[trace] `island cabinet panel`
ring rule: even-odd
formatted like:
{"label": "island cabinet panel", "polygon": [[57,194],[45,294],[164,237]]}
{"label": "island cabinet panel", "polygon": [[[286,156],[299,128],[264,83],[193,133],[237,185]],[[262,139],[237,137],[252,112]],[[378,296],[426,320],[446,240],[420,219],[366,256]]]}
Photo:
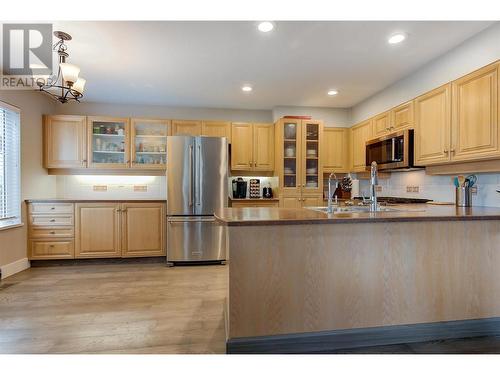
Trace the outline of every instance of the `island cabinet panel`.
{"label": "island cabinet panel", "polygon": [[390,112],[388,111],[374,117],[372,121],[373,121],[373,136],[376,137],[382,136],[390,132],[391,130],[391,119]]}
{"label": "island cabinet panel", "polygon": [[121,208],[120,204],[114,203],[78,203],[75,208],[76,224],[75,228],[76,236],[75,258],[88,258],[121,257],[120,228],[120,212]]}
{"label": "island cabinet panel", "polygon": [[500,156],[500,137],[498,117],[498,77],[499,63],[488,66],[459,79],[452,83],[452,95],[453,99],[452,112],[452,145],[450,152],[452,161],[473,160]]}
{"label": "island cabinet panel", "polygon": [[59,115],[43,115],[43,131],[44,138],[43,142],[44,148],[44,168],[64,168],[79,169],[87,167],[87,158],[86,139],[87,137],[86,116]]}
{"label": "island cabinet panel", "polygon": [[250,226],[228,226],[231,259],[229,263],[228,339],[349,329],[487,318],[500,316],[500,249],[500,221],[496,220],[467,221],[436,221],[313,224]]}
{"label": "island cabinet panel", "polygon": [[157,203],[126,203],[122,205],[122,257],[158,256],[165,255],[165,235],[166,231],[165,222],[165,205]]}
{"label": "island cabinet panel", "polygon": [[227,138],[229,144],[231,141],[231,123],[223,121],[202,121],[202,130],[201,134],[205,136],[218,137],[223,137]]}
{"label": "island cabinet panel", "polygon": [[447,84],[415,99],[415,163],[421,166],[444,163],[450,161],[451,118],[451,85]]}
{"label": "island cabinet panel", "polygon": [[324,172],[349,172],[349,161],[348,154],[349,146],[348,142],[349,128],[341,128],[325,127],[323,134],[322,163]]}
{"label": "island cabinet panel", "polygon": [[359,172],[366,171],[366,142],[372,138],[373,131],[372,130],[372,121],[368,120],[356,125],[351,128],[351,135],[352,165],[352,171]]}
{"label": "island cabinet panel", "polygon": [[202,121],[180,120],[171,120],[171,135],[176,136],[174,135],[179,135],[200,136],[202,133]]}

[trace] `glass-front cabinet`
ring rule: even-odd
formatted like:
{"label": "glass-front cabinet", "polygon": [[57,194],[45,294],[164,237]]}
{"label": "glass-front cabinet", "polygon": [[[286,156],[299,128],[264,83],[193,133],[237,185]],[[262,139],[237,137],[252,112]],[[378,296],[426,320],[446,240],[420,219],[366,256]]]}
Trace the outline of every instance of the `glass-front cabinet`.
{"label": "glass-front cabinet", "polygon": [[145,169],[165,169],[167,161],[167,138],[169,126],[169,122],[165,120],[139,119],[132,119],[131,124],[132,168]]}
{"label": "glass-front cabinet", "polygon": [[99,117],[88,117],[88,131],[89,137],[88,141],[89,167],[94,168],[114,169],[123,168],[128,168],[130,165],[130,152],[129,141],[130,137],[129,132],[130,128],[129,119],[125,118]]}
{"label": "glass-front cabinet", "polygon": [[283,118],[278,123],[276,128],[279,148],[279,158],[278,162],[281,187],[284,196],[299,196],[303,199],[302,194],[317,194],[322,193],[322,177],[320,160],[322,129],[323,125],[321,121],[292,119]]}

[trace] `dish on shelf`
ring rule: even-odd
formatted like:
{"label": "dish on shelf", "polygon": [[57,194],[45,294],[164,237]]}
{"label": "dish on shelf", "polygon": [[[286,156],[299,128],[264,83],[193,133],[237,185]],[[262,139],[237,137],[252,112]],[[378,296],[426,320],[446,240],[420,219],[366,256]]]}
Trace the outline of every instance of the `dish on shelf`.
{"label": "dish on shelf", "polygon": [[307,170],[306,168],[306,173],[309,174],[317,174],[317,169],[315,168],[308,168]]}

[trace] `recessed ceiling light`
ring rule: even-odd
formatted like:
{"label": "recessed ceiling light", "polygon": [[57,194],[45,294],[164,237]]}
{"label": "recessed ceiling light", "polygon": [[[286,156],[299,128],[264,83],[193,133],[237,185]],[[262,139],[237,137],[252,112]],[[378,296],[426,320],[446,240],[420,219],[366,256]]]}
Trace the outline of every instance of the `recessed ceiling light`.
{"label": "recessed ceiling light", "polygon": [[260,22],[258,25],[258,30],[265,33],[269,32],[274,29],[274,25],[273,23],[268,21],[263,21],[265,22]]}
{"label": "recessed ceiling light", "polygon": [[404,33],[396,33],[389,37],[388,42],[390,44],[397,44],[403,42],[407,37],[408,36]]}
{"label": "recessed ceiling light", "polygon": [[338,94],[338,91],[336,90],[330,90],[326,93],[330,96],[334,96]]}
{"label": "recessed ceiling light", "polygon": [[241,87],[242,91],[246,92],[250,92],[252,91],[252,87],[249,85],[245,85]]}

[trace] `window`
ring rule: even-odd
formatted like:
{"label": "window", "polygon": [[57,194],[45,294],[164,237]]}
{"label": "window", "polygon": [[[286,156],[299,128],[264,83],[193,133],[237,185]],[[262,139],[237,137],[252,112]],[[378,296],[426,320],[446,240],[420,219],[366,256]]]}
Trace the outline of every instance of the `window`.
{"label": "window", "polygon": [[21,223],[21,206],[20,183],[20,113],[18,109],[0,101],[0,228],[16,225]]}

